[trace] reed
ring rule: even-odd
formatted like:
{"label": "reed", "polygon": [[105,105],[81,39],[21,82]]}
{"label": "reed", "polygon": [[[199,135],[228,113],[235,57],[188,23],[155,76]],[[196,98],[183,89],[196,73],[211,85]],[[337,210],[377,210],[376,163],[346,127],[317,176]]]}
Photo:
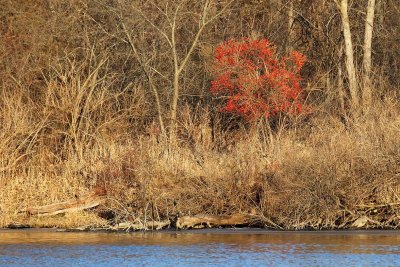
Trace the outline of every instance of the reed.
{"label": "reed", "polygon": [[[179,118],[178,143],[172,144],[163,139],[154,123],[144,121],[146,109],[140,106],[141,97],[126,91],[117,95],[111,92],[104,78],[93,73],[84,80],[77,71],[67,74],[66,82],[49,81],[38,101],[33,101],[21,90],[12,96],[3,88],[1,101],[0,192],[1,227],[16,221],[28,222],[37,226],[72,226],[105,223],[95,214],[68,216],[38,220],[17,212],[21,209],[58,202],[81,195],[97,186],[106,186],[108,199],[104,209],[113,211],[113,221],[135,220],[161,220],[175,215],[252,213],[261,214],[286,229],[323,228],[336,228],[370,211],[361,207],[370,205],[386,207],[370,215],[392,227],[399,224],[395,209],[389,209],[393,203],[399,202],[400,168],[400,107],[397,101],[389,97],[375,103],[368,113],[345,123],[336,115],[316,110],[307,119],[285,125],[267,141],[259,131],[238,127],[228,130],[221,115],[212,115],[206,107],[184,107]],[[136,111],[137,122],[131,121]],[[135,122],[140,129],[134,129]]]}

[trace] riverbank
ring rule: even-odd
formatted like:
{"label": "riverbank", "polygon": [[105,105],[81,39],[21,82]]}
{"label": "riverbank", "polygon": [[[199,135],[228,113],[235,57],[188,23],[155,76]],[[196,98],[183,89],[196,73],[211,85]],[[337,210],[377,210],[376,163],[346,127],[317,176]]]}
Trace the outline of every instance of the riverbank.
{"label": "riverbank", "polygon": [[[352,1],[346,16],[331,16],[345,11],[330,1],[293,1],[293,5],[286,5],[280,0],[266,5],[261,1],[188,1],[181,5],[175,1],[89,1],[33,0],[29,1],[5,1],[0,10],[0,75],[0,227],[16,224],[40,227],[75,228],[87,226],[112,227],[126,224],[127,228],[147,228],[151,225],[173,225],[183,218],[189,218],[182,228],[233,224],[290,230],[315,229],[379,228],[397,229],[400,225],[400,58],[398,22],[400,11],[394,1],[380,1],[374,31],[363,14],[374,9],[365,5],[366,1]],[[104,192],[101,204],[84,197],[97,190]],[[225,220],[235,215],[240,221]],[[352,28],[351,34],[343,28]]]}
{"label": "riverbank", "polygon": [[[365,230],[361,229],[357,230],[342,230],[338,231],[334,230],[325,230],[311,231],[307,230],[287,231],[277,231],[268,229],[256,228],[250,228],[246,227],[244,228],[223,228],[215,229],[217,228],[197,229],[187,229],[183,231],[178,231],[175,229],[165,229],[161,231],[157,231],[147,232],[143,231],[133,232],[127,232],[121,231],[117,232],[105,231],[70,231],[67,229],[45,228],[36,228],[14,229],[0,228],[0,234],[7,234],[11,237],[12,235],[35,234],[55,234],[61,237],[64,235],[73,235],[75,234],[83,236],[86,234],[90,235],[103,234],[105,235],[110,234],[110,236],[116,235],[121,236],[130,236],[134,235],[143,236],[149,236],[178,235],[206,235],[210,236],[215,235],[240,235],[244,234],[251,235],[265,235],[282,236],[280,235],[313,236],[323,235],[330,236],[341,235],[345,236],[358,235],[368,235],[372,236],[383,235],[398,235],[398,230],[381,230],[377,229],[373,230]],[[10,243],[14,238],[9,238]],[[62,242],[62,238],[57,239]]]}
{"label": "riverbank", "polygon": [[[386,228],[397,229],[399,225],[398,215],[400,179],[400,118],[397,103],[384,103],[368,116],[346,125],[334,117],[315,116],[311,121],[282,130],[268,143],[264,143],[260,135],[237,129],[235,138],[231,132],[223,133],[217,138],[225,142],[224,146],[211,138],[211,129],[207,121],[198,120],[187,127],[192,137],[172,147],[153,135],[144,135],[132,143],[121,144],[110,142],[85,150],[81,159],[72,150],[63,161],[60,157],[49,158],[49,148],[45,144],[38,146],[31,156],[26,156],[17,166],[1,172],[0,211],[0,227],[16,222],[37,227],[77,228],[87,225],[116,225],[120,223],[162,221],[173,218],[201,214],[215,215],[250,214],[264,218],[279,228],[292,230],[309,229],[344,229],[354,227],[359,219],[359,228]],[[106,190],[105,203],[92,212],[67,213],[63,215],[40,217],[20,211],[35,207],[79,198],[98,186]],[[188,114],[187,120],[198,115]],[[271,223],[264,226],[271,227]]]}
{"label": "riverbank", "polygon": [[[400,221],[398,214],[400,179],[400,118],[398,103],[388,99],[378,104],[368,115],[344,124],[337,116],[314,115],[308,119],[281,129],[269,141],[265,141],[262,135],[243,129],[212,133],[207,112],[188,113],[180,119],[182,126],[179,143],[172,145],[163,141],[157,134],[143,134],[134,139],[128,138],[94,143],[88,147],[82,145],[80,154],[73,150],[57,148],[47,143],[52,138],[45,129],[41,129],[35,144],[27,154],[16,156],[14,164],[0,172],[0,228],[16,222],[37,227],[54,227],[69,228],[91,225],[117,224],[123,222],[163,221],[178,216],[202,214],[215,215],[252,214],[269,220],[280,228],[292,230],[309,229],[336,229],[349,228],[360,218],[366,220],[365,228],[398,228]],[[56,216],[39,217],[25,214],[19,211],[78,198],[99,187],[106,189],[106,201],[97,210]],[[9,133],[14,139],[20,134]],[[2,153],[9,153],[3,148]]]}

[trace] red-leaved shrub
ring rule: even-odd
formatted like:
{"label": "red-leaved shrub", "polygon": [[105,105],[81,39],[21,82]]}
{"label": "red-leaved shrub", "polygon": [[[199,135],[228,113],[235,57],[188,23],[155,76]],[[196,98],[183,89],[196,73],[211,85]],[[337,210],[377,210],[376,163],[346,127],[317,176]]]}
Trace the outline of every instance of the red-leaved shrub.
{"label": "red-leaved shrub", "polygon": [[230,40],[221,44],[216,48],[213,71],[214,77],[210,90],[213,95],[225,97],[227,98],[224,108],[225,112],[235,113],[245,118],[250,121],[261,117],[272,118],[280,114],[294,114],[299,113],[303,110],[302,93],[300,71],[305,61],[305,57],[300,52],[293,52],[286,57],[278,58],[273,47],[267,39],[253,40],[244,38],[239,40]]}

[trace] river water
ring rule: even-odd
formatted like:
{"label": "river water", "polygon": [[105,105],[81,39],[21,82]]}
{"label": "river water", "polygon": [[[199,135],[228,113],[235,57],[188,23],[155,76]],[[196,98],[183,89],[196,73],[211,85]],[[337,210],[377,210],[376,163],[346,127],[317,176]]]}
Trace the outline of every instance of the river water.
{"label": "river water", "polygon": [[279,232],[260,230],[220,230],[181,231],[177,232],[173,231],[150,233],[83,233],[59,232],[48,230],[0,230],[0,266],[157,266],[400,266],[400,232],[392,231],[360,231],[320,232]]}

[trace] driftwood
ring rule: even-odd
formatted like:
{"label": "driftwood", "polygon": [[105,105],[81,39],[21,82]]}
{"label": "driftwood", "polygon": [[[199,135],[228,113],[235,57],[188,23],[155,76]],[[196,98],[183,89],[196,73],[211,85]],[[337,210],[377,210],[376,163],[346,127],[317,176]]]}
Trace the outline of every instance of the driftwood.
{"label": "driftwood", "polygon": [[353,222],[351,226],[355,228],[364,228],[368,225],[366,224],[371,224],[376,226],[380,226],[381,224],[380,222],[373,220],[366,216],[362,216],[358,218],[358,219]]}
{"label": "driftwood", "polygon": [[166,220],[164,221],[152,221],[142,222],[138,221],[132,222],[122,222],[111,228],[113,230],[122,230],[126,231],[137,230],[160,230],[170,225],[171,224],[170,220]]}
{"label": "driftwood", "polygon": [[179,218],[176,222],[176,226],[178,229],[197,228],[203,228],[206,226],[210,228],[212,227],[225,226],[230,226],[249,225],[258,220],[254,216],[250,215],[239,214],[229,215],[206,215],[201,214],[193,216],[184,216]]}
{"label": "driftwood", "polygon": [[95,207],[101,204],[105,200],[104,196],[106,195],[106,191],[103,189],[97,189],[92,192],[84,196],[67,201],[48,205],[36,207],[28,208],[19,212],[24,212],[30,215],[45,216],[51,216],[68,212],[71,212],[83,210]]}
{"label": "driftwood", "polygon": [[171,220],[159,221],[152,221],[142,222],[137,220],[130,222],[122,222],[117,224],[113,226],[109,225],[104,225],[99,227],[91,225],[81,226],[76,228],[62,229],[60,231],[72,232],[89,231],[127,231],[125,232],[144,230],[144,231],[153,230],[160,230],[165,228],[171,225]]}
{"label": "driftwood", "polygon": [[[175,222],[176,229],[182,229],[211,227],[230,226],[247,226],[251,225],[256,222],[260,222],[259,217],[251,215],[236,214],[232,215],[206,215],[200,214],[193,216],[187,216],[179,217]],[[158,230],[163,229],[170,226],[175,224],[169,220],[161,221],[146,221],[136,220],[131,222],[123,222],[119,223],[114,226],[105,227],[101,228],[93,228],[89,226],[79,227],[80,228],[68,229],[71,231],[79,231],[100,230],[123,231],[154,230]]]}
{"label": "driftwood", "polygon": [[12,223],[6,226],[8,227],[5,228],[14,229],[23,229],[30,228],[32,227],[28,224],[26,224],[15,222],[16,223]]}

